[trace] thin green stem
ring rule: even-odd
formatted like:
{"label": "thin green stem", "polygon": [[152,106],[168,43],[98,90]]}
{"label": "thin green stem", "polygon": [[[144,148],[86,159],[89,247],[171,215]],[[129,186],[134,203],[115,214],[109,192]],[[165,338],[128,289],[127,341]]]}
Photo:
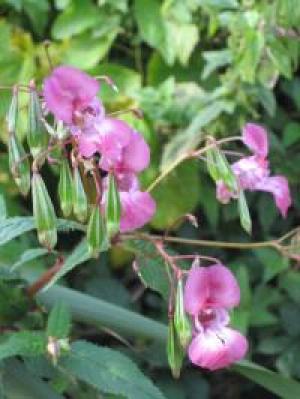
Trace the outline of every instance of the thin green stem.
{"label": "thin green stem", "polygon": [[215,141],[196,151],[189,152],[179,157],[166,168],[149,186],[146,191],[150,192],[168,175],[180,164],[184,161],[189,159],[198,158],[203,154],[210,149],[215,147],[219,145],[222,145],[226,143],[236,141],[240,141],[242,137],[236,136],[232,136],[234,137],[231,137]]}

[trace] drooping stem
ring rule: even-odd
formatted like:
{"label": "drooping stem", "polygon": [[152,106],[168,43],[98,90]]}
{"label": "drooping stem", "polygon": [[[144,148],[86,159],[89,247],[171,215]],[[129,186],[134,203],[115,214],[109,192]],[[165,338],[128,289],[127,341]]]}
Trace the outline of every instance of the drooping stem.
{"label": "drooping stem", "polygon": [[220,140],[216,140],[213,142],[198,150],[194,151],[188,152],[179,157],[166,168],[149,186],[146,191],[150,192],[168,175],[179,165],[183,162],[189,159],[199,158],[199,157],[210,149],[211,149],[217,146],[222,145],[229,142],[240,141],[242,137],[236,136],[232,136],[234,137],[225,138]]}
{"label": "drooping stem", "polygon": [[65,259],[61,256],[59,256],[52,267],[51,268],[46,270],[39,279],[27,287],[26,291],[29,297],[33,297],[48,284],[56,273],[60,270],[63,265]]}

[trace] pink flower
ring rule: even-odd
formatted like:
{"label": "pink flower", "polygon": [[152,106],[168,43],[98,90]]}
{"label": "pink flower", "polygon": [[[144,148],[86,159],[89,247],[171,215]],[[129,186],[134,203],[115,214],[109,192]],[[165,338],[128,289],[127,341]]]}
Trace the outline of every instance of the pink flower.
{"label": "pink flower", "polygon": [[142,192],[138,190],[131,190],[127,192],[120,192],[121,206],[121,213],[120,232],[126,232],[131,231],[137,229],[141,227],[150,221],[154,214],[156,209],[156,205],[154,200],[148,192]]}
{"label": "pink flower", "polygon": [[228,310],[238,305],[240,300],[240,292],[238,284],[230,270],[221,264],[216,264],[209,267],[198,267],[198,261],[195,261],[189,273],[184,290],[184,301],[186,311],[193,317],[194,323],[194,331],[193,338],[188,349],[188,354],[192,363],[198,366],[212,370],[216,370],[228,366],[244,357],[248,348],[248,344],[246,338],[237,331],[228,327],[230,319]]}
{"label": "pink flower", "polygon": [[43,93],[47,108],[52,112],[57,119],[62,121],[69,125],[76,124],[81,119],[82,115],[90,105],[96,96],[99,89],[99,84],[96,79],[93,78],[81,71],[71,66],[59,66],[53,70],[52,74],[47,78],[45,79]]}
{"label": "pink flower", "polygon": [[[253,152],[252,156],[245,157],[232,164],[232,169],[238,180],[241,190],[257,191],[255,190],[270,192],[273,196],[277,207],[284,218],[292,202],[287,179],[283,176],[270,176],[269,164],[267,159],[268,153],[268,142],[267,133],[264,128],[256,124],[249,123],[244,126],[242,138],[245,145]],[[237,193],[232,193],[222,180],[217,183],[217,197],[220,202],[224,203],[228,203],[231,198],[236,198]]]}

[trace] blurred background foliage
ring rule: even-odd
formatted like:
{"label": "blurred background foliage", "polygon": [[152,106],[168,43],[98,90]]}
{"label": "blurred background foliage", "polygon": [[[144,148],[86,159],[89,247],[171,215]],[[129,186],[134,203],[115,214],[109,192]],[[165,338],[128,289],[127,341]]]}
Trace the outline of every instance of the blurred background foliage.
{"label": "blurred background foliage", "polygon": [[[172,227],[175,234],[183,237],[242,242],[267,240],[278,237],[299,224],[300,197],[298,190],[300,155],[300,80],[298,76],[300,48],[300,9],[298,0],[97,0],[0,0],[0,85],[24,84],[34,77],[40,83],[51,70],[45,50],[46,40],[52,64],[71,64],[93,75],[109,75],[120,89],[117,94],[103,84],[100,94],[109,113],[137,106],[144,112],[144,119],[137,119],[132,114],[121,115],[144,135],[152,150],[151,167],[142,175],[142,183],[145,187],[183,153],[198,147],[206,134],[222,137],[239,134],[244,121],[257,121],[267,126],[271,144],[270,158],[273,172],[285,174],[290,181],[293,197],[293,207],[284,221],[280,218],[269,195],[262,193],[247,194],[253,221],[253,234],[250,239],[241,229],[236,204],[222,206],[216,201],[214,184],[209,180],[202,161],[187,161],[170,174],[153,192],[158,208],[150,227],[157,231]],[[251,343],[250,356],[258,363],[280,371],[284,375],[300,379],[300,277],[297,266],[270,249],[242,250],[203,249],[202,253],[218,257],[236,273],[242,289],[242,304],[233,316],[235,326],[248,335]],[[64,279],[64,284],[94,296],[164,321],[166,317],[166,305],[161,296],[148,289],[144,289],[129,266],[133,255],[120,246],[100,258],[72,272]],[[153,378],[168,398],[174,399],[275,397],[262,389],[230,372],[206,373],[187,367],[181,380],[174,382],[166,368],[164,353],[136,342],[135,347],[141,353],[135,358],[134,351],[121,349],[134,358]],[[9,216],[31,214],[30,201],[20,198],[8,172],[6,147],[7,135],[4,120],[11,94],[8,90],[0,90],[0,192],[5,196]],[[53,255],[37,259],[36,255],[22,260],[22,253],[38,246],[34,233],[30,233],[0,248],[0,265],[20,265],[35,276],[54,261]],[[118,346],[120,342],[97,330],[78,324],[72,334],[95,342]],[[21,312],[28,304],[20,303],[13,318],[27,327],[42,325],[43,320]],[[61,235],[59,250],[68,252],[78,240],[78,234]],[[196,213],[200,228],[196,230],[187,223],[173,223],[186,212]],[[79,385],[74,398],[95,398],[94,389]],[[61,376],[51,374],[59,392],[65,392],[68,384],[62,384]],[[1,287],[0,305],[5,315],[7,292]],[[21,118],[26,119],[26,95],[22,94]],[[48,170],[48,181],[56,180],[57,166]],[[36,373],[39,366],[28,361],[28,371]],[[163,282],[164,276],[159,275],[150,277]],[[20,129],[25,133],[25,122]],[[188,249],[177,247],[183,253]]]}

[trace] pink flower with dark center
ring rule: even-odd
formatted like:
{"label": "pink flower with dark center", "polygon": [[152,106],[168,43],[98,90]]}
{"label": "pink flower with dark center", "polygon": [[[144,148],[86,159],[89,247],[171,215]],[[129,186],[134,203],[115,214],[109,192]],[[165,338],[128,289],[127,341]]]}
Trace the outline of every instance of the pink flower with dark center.
{"label": "pink flower with dark center", "polygon": [[[273,196],[277,207],[284,218],[292,202],[287,179],[283,176],[279,175],[275,176],[270,176],[269,163],[267,159],[268,153],[268,140],[267,133],[264,128],[256,124],[249,123],[244,126],[242,138],[245,145],[253,152],[252,156],[245,157],[232,164],[232,169],[239,183],[241,190],[257,191],[255,190],[270,192]],[[230,191],[222,180],[217,183],[217,197],[220,202],[224,203],[228,203],[231,198],[236,198],[237,194]]]}
{"label": "pink flower with dark center", "polygon": [[[76,68],[69,66],[60,66],[55,68],[52,73],[44,82],[43,94],[47,108],[57,119],[62,121],[69,125],[81,125],[83,122],[85,112],[86,113],[94,112],[91,105],[99,90],[99,84],[97,80],[88,75]],[[104,113],[103,106],[99,103],[102,113]]]}
{"label": "pink flower with dark center", "polygon": [[215,370],[226,367],[243,358],[248,350],[248,346],[247,339],[237,331],[228,327],[230,321],[230,317],[228,311],[239,304],[240,298],[240,292],[238,284],[234,276],[228,268],[221,264],[216,264],[209,267],[200,267],[197,259],[189,272],[184,291],[184,302],[186,311],[192,316],[194,323],[194,328],[193,337],[188,349],[188,354],[192,363],[198,366],[211,370]]}

